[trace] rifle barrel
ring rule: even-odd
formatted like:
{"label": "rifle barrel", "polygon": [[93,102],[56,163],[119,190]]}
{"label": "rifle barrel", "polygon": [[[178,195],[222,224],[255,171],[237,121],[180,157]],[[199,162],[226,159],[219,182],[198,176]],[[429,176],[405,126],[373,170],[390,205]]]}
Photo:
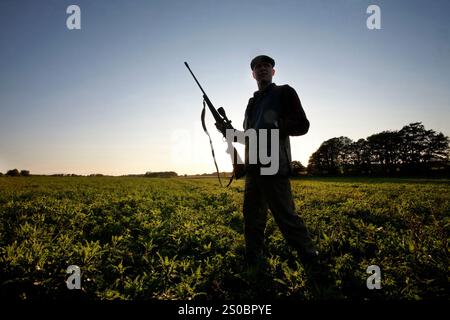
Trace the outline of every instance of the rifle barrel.
{"label": "rifle barrel", "polygon": [[205,92],[199,82],[194,74],[190,68],[187,62],[184,62],[185,65],[193,77],[199,87],[204,95],[207,96]]}
{"label": "rifle barrel", "polygon": [[197,84],[201,90],[203,94],[203,97],[215,120],[220,123],[224,121],[223,117],[221,116],[215,108],[207,95],[203,89],[199,82],[190,68],[187,62],[184,62],[185,66],[186,66],[193,77]]}

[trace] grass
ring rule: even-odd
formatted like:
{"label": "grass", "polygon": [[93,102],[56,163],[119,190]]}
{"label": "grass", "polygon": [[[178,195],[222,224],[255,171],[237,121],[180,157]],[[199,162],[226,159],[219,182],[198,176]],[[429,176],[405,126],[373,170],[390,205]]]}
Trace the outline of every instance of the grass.
{"label": "grass", "polygon": [[[197,179],[176,178],[164,179],[129,177],[0,177],[0,282],[2,297],[22,299],[61,299],[77,297],[84,299],[131,299],[136,300],[159,299],[298,299],[307,300],[352,299],[383,300],[448,299],[450,189],[448,180],[342,178],[307,178],[291,181],[297,210],[306,222],[322,255],[320,272],[314,280],[298,261],[296,253],[286,244],[271,216],[266,229],[267,266],[261,273],[246,269],[243,258],[244,248],[242,211],[244,181],[235,181],[229,189],[219,187],[217,181],[211,178]],[[66,270],[69,265],[79,265],[82,275],[82,290],[67,290],[65,281],[68,277]],[[378,265],[381,270],[381,290],[367,290],[368,265]],[[316,287],[313,282],[319,279],[328,279]]]}

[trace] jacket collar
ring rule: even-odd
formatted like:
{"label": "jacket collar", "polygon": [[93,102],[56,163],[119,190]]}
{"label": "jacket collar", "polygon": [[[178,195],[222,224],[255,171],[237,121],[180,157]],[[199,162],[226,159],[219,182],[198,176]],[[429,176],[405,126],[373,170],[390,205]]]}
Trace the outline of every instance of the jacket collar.
{"label": "jacket collar", "polygon": [[256,98],[267,93],[268,92],[277,85],[274,83],[272,83],[264,89],[263,90],[259,90],[255,92],[254,93],[254,98]]}

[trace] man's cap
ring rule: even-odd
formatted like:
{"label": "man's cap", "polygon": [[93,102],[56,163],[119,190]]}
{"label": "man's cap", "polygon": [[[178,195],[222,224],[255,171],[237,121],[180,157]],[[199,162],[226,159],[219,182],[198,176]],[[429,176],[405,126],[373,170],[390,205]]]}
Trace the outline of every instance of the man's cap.
{"label": "man's cap", "polygon": [[253,70],[256,65],[256,64],[264,62],[266,62],[272,65],[273,68],[275,65],[275,60],[270,57],[266,55],[259,55],[252,60],[250,65],[252,70]]}

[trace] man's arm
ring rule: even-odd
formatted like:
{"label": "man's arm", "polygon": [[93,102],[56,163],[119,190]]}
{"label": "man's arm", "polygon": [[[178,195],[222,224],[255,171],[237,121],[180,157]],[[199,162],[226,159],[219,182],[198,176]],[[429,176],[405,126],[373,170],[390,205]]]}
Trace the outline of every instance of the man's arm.
{"label": "man's arm", "polygon": [[302,106],[299,98],[295,90],[287,85],[283,87],[283,104],[284,104],[282,112],[280,116],[279,123],[280,135],[285,136],[298,136],[306,134],[309,130],[310,124],[306,116]]}

